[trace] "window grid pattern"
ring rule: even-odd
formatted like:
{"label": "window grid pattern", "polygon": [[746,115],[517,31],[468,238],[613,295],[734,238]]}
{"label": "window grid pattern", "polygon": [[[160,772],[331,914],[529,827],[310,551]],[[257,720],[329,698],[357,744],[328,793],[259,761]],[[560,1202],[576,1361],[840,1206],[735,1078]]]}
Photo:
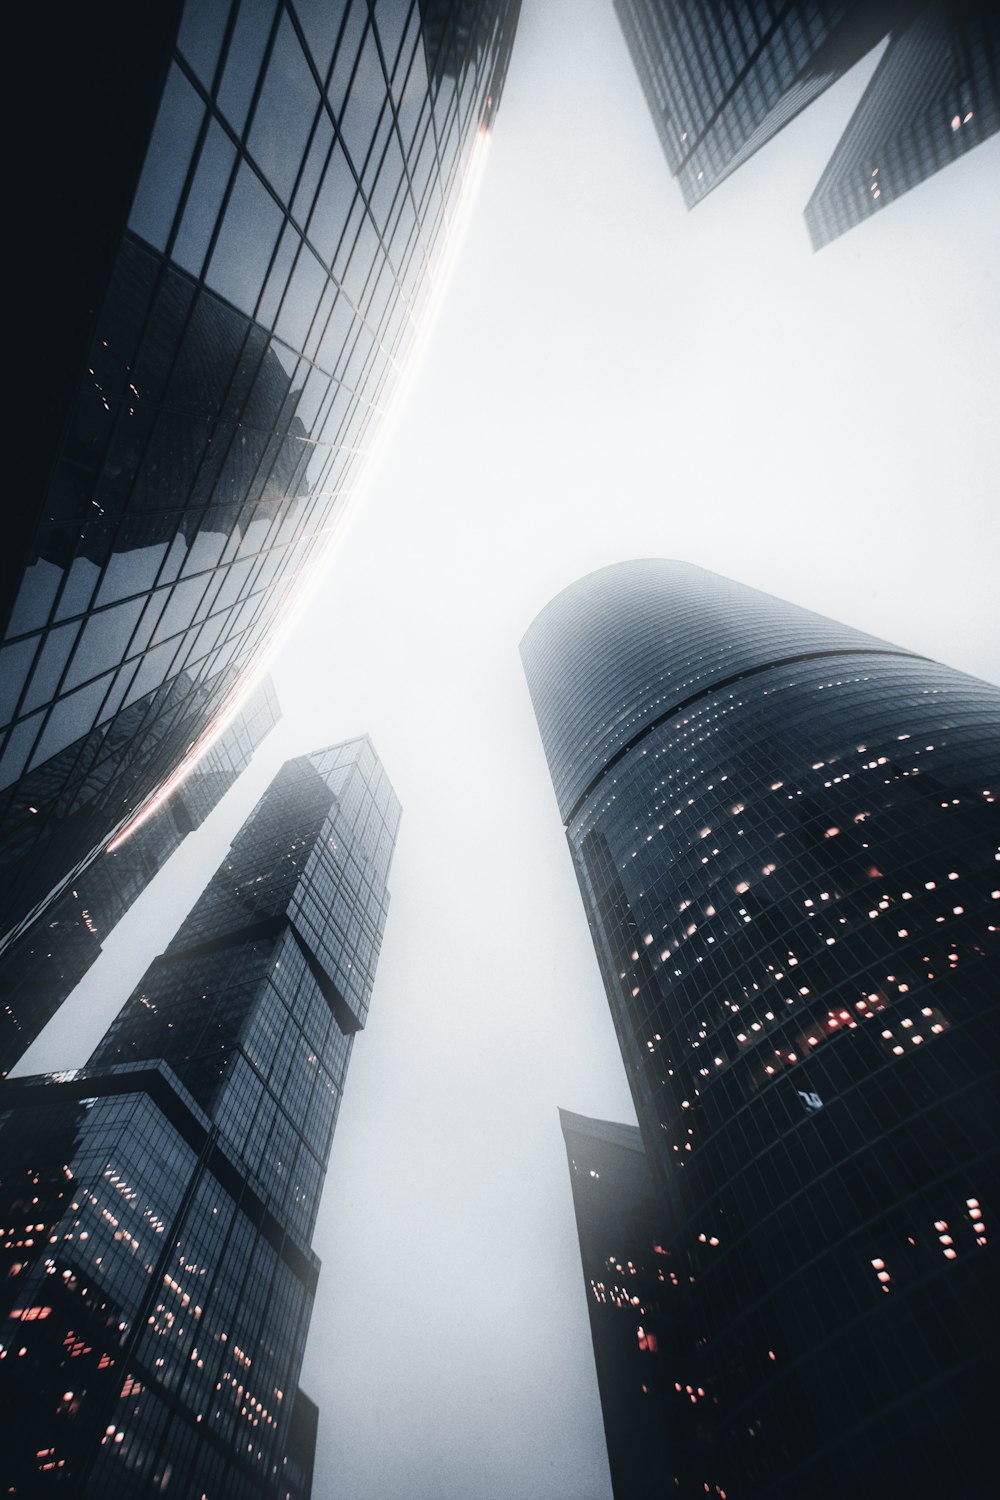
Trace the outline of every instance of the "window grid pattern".
{"label": "window grid pattern", "polygon": [[93,1054],[91,1065],[104,1066],[163,1058],[212,1118],[254,1181],[256,1191],[304,1243],[308,1241],[318,1207],[320,1186],[347,1070],[354,1032],[365,1022],[388,904],[387,876],[400,814],[398,801],[367,736],[286,763],[246,821],[225,860],[161,959],[154,963]]}
{"label": "window grid pattern", "polygon": [[[72,1086],[98,1095],[127,1087],[133,1074],[153,1069],[168,1102],[152,1096],[134,1108],[156,1116],[146,1135],[121,1127],[133,1153],[112,1184],[126,1201],[128,1217],[107,1218],[107,1194],[95,1191],[95,1205],[112,1238],[95,1263],[86,1251],[87,1286],[67,1283],[67,1303],[30,1355],[53,1389],[68,1376],[49,1335],[100,1324],[103,1340],[96,1358],[112,1358],[115,1376],[76,1381],[72,1423],[48,1428],[46,1442],[18,1453],[17,1461],[35,1486],[67,1484],[73,1494],[188,1493],[215,1474],[219,1495],[281,1495],[289,1424],[317,1272],[309,1247],[354,1036],[367,1011],[387,902],[386,885],[400,805],[367,736],[288,762],[274,779],[171,945],[149,970]],[[25,1213],[23,1174],[33,1150],[49,1152],[48,1165],[28,1174],[50,1183],[59,1217],[67,1214],[65,1183],[82,1178],[74,1153],[84,1146],[105,1163],[103,1137],[91,1148],[92,1122],[121,1115],[121,1100],[82,1101],[64,1130],[65,1107],[49,1102],[59,1080],[36,1079],[7,1085],[8,1126],[0,1122],[0,1206],[9,1190],[22,1195],[7,1213],[12,1223]],[[187,1155],[169,1203],[161,1191],[161,1165],[170,1158],[170,1120],[179,1114]],[[34,1267],[40,1278],[62,1277],[62,1262]],[[53,1445],[67,1472],[45,1468]],[[329,919],[315,948],[311,943],[325,909]],[[353,961],[338,945],[358,941]],[[12,1348],[8,1322],[0,1337],[7,1352]],[[336,854],[316,861],[314,847]],[[338,902],[347,916],[336,926]]]}
{"label": "window grid pattern", "polygon": [[910,25],[894,33],[873,77],[807,205],[804,214],[815,250],[867,218],[875,215],[906,192],[992,135],[1000,126],[1000,18],[986,6],[958,11],[940,4],[925,7]]}
{"label": "window grid pattern", "polygon": [[204,1156],[147,1094],[136,1092],[66,1104],[39,1102],[6,1113],[0,1129],[0,1185],[5,1217],[4,1343],[0,1353],[0,1377],[20,1438],[8,1441],[5,1463],[16,1494],[203,1493],[212,1482],[227,1494],[274,1495],[315,1282],[291,1264],[264,1235],[249,1203],[241,1204],[208,1167]]}
{"label": "window grid pattern", "polygon": [[[603,772],[609,761],[653,722],[723,678],[735,678],[780,658],[853,649],[900,651],[897,647],[812,612],[780,606],[770,597],[695,566],[644,559],[603,569],[565,590],[545,607],[525,635],[520,650],[562,817],[566,819],[585,791]],[[728,623],[737,608],[740,614],[740,632],[729,630]]]}
{"label": "window grid pattern", "polygon": [[[665,1386],[687,1431],[673,1475],[681,1494],[750,1493],[761,1496],[925,1493],[927,1481],[978,1485],[989,1468],[985,1324],[996,1310],[997,1285],[986,1216],[1000,1189],[996,1102],[998,942],[1000,938],[1000,690],[932,662],[857,648],[823,658],[786,661],[719,687],[649,728],[601,777],[566,829],[649,1159],[662,1190],[677,1281],[668,1315],[690,1340],[686,1352],[674,1345]],[[734,595],[728,623],[716,613],[710,574],[702,613],[687,620],[724,662],[721,636],[751,633],[760,595]],[[613,633],[628,568],[581,581],[581,594]],[[671,660],[669,642],[651,635],[648,681],[688,658],[682,630]],[[772,600],[778,639],[793,635],[801,611]],[[594,660],[586,629],[568,649]],[[661,585],[673,595],[676,569],[664,564]],[[582,669],[568,656],[560,665],[569,681]]]}
{"label": "window grid pattern", "polygon": [[892,7],[851,0],[808,0],[804,3],[776,3],[766,0],[724,8],[704,0],[615,0],[615,7],[666,158],[690,209],[765,143],[879,40],[893,20]]}
{"label": "window grid pattern", "polygon": [[99,955],[103,941],[191,830],[200,825],[249,763],[255,749],[281,716],[272,683],[268,677],[174,795],[118,849],[100,854],[20,937],[0,955],[0,981],[4,997],[0,1011],[0,1070],[4,1075],[24,1052]]}
{"label": "window grid pattern", "polygon": [[323,6],[308,0],[190,0],[184,12],[125,235],[117,256],[0,658],[5,694],[0,725],[0,877],[14,917],[24,915],[115,831],[169,773],[253,661],[332,535],[421,316],[462,185],[495,114],[517,18],[517,0],[471,7],[463,0],[358,0]]}

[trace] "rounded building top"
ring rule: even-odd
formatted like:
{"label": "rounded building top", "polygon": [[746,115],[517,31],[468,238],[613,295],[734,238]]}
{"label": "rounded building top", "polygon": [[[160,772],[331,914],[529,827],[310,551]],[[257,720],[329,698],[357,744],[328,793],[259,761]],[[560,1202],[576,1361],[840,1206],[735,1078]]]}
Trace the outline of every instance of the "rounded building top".
{"label": "rounded building top", "polygon": [[565,822],[605,768],[645,730],[702,694],[771,664],[824,653],[901,651],[885,641],[692,564],[666,559],[641,559],[614,564],[591,573],[566,588],[543,608],[522,638],[520,651],[561,814]]}

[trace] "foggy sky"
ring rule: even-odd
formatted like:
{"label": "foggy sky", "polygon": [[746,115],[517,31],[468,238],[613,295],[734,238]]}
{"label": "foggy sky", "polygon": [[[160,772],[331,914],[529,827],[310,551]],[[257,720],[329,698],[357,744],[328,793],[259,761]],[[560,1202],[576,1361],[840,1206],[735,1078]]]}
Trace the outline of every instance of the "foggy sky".
{"label": "foggy sky", "polygon": [[558,1106],[631,1122],[631,1104],[517,656],[518,638],[550,596],[589,570],[632,556],[680,556],[993,680],[1000,678],[996,475],[1000,450],[996,371],[1000,143],[995,138],[815,256],[800,213],[875,63],[874,53],[688,216],[662,157],[609,0],[526,0],[482,194],[434,339],[322,595],[274,672],[285,718],[248,773],[113,933],[98,964],[16,1071],[79,1066],[152,957],[165,945],[277,765],[287,756],[369,730],[404,806],[387,931],[368,1027],[356,1044],[315,1243],[324,1263],[302,1383],[322,1408],[315,1500],[609,1500],[610,1490]]}

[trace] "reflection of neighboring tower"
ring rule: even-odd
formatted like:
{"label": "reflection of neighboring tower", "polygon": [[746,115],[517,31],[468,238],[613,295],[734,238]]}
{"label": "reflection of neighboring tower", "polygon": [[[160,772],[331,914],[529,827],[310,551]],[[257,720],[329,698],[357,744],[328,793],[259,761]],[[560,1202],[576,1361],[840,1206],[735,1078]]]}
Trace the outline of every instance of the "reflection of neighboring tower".
{"label": "reflection of neighboring tower", "polygon": [[496,113],[519,9],[518,0],[434,0],[431,35],[423,27],[424,5],[230,0],[166,0],[154,7],[99,0],[77,14],[24,13],[16,55],[46,58],[45,89],[12,57],[21,90],[17,239],[8,338],[22,363],[7,403],[9,501],[0,564],[0,946],[84,866],[168,777],[260,655],[327,547],[389,398],[481,135]]}
{"label": "reflection of neighboring tower", "polygon": [[615,1500],[634,1500],[662,1491],[665,1474],[688,1471],[683,1451],[691,1421],[687,1404],[700,1401],[696,1386],[675,1391],[674,1375],[692,1362],[685,1341],[684,1268],[675,1266],[667,1249],[667,1230],[638,1129],[559,1111],[567,1152],[592,1340]]}
{"label": "reflection of neighboring tower", "polygon": [[6,1073],[34,1040],[97,958],[104,940],[189,833],[199,827],[250,762],[253,753],[281,716],[271,681],[268,677],[184,782],[163,805],[116,850],[100,854],[0,956],[0,1073]]}
{"label": "reflection of neighboring tower", "polygon": [[736,6],[721,6],[714,0],[615,0],[615,7],[672,175],[676,177],[690,209],[741,165],[878,42],[898,16],[913,10],[912,0],[826,0],[825,4],[774,4],[769,0],[755,0]]}
{"label": "reflection of neighboring tower", "polygon": [[998,1302],[987,1227],[991,1203],[1000,1203],[996,1077],[998,1022],[1000,689],[693,566],[653,560],[613,565],[575,583],[543,609],[521,642],[525,668],[662,1210],[671,1266],[685,1270],[689,1355],[668,1378],[698,1392],[688,1489],[683,1466],[668,1467],[665,1480],[684,1494],[859,1496],[962,1491],[980,1497],[992,1465],[988,1321]]}
{"label": "reflection of neighboring tower", "polygon": [[1000,129],[1000,7],[995,3],[953,2],[929,5],[907,26],[895,33],[804,212],[814,248],[818,249],[887,205]]}
{"label": "reflection of neighboring tower", "polygon": [[[315,1435],[315,1407],[296,1389],[319,1265],[309,1246],[354,1034],[365,1022],[388,902],[386,883],[399,816],[398,802],[366,737],[296,759],[280,770],[170,947],[154,963],[81,1073],[6,1082],[0,1093],[0,1214],[19,1240],[42,1233],[41,1251],[20,1258],[8,1279],[0,1374],[16,1394],[19,1368],[33,1371],[32,1421],[22,1441],[10,1433],[5,1455],[25,1494],[128,1496],[161,1492],[308,1497]],[[34,1227],[25,1195],[33,1189],[39,1200]]]}

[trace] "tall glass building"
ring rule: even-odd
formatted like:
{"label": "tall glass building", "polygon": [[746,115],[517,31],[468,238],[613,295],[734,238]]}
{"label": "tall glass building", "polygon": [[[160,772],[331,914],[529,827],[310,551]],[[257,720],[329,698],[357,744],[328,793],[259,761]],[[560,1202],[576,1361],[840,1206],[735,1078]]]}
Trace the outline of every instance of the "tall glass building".
{"label": "tall glass building", "polygon": [[672,175],[678,180],[688,209],[697,204],[878,42],[897,18],[915,9],[915,0],[819,0],[777,5],[771,0],[749,0],[738,5],[719,5],[713,0],[615,0],[615,8]]}
{"label": "tall glass building", "polygon": [[0,1374],[7,1421],[3,1468],[10,1495],[133,1496],[144,1494],[305,1500],[309,1488],[317,1413],[297,1385],[319,1265],[309,1246],[354,1035],[365,1021],[388,903],[387,881],[400,807],[369,740],[363,737],[286,763],[256,807],[174,941],[149,970],[81,1072],[8,1082],[0,1090],[0,1215],[5,1226],[0,1304]]}
{"label": "tall glass building", "polygon": [[988,1492],[994,1456],[989,1421],[996,1349],[983,1332],[998,1303],[988,1215],[999,1198],[997,1084],[1000,903],[1000,689],[835,622],[686,564],[647,559],[608,567],[573,584],[542,611],[521,642],[523,661],[651,1168],[658,1182],[678,1284],[670,1289],[687,1347],[671,1347],[665,1381],[695,1427],[666,1478],[682,1494],[776,1497]]}
{"label": "tall glass building", "polygon": [[879,212],[929,176],[960,157],[1000,129],[1000,8],[994,0],[979,3],[926,5],[910,23],[894,33],[876,71],[805,209],[805,219],[816,250],[863,220]]}
{"label": "tall glass building", "polygon": [[[683,1345],[684,1336],[669,1294],[677,1285],[677,1272],[672,1263],[661,1201],[656,1193],[638,1128],[559,1111],[566,1149],[614,1500],[638,1500],[663,1491],[665,1475],[685,1466],[679,1448],[687,1436],[688,1419],[677,1422],[672,1387],[667,1391],[667,1368],[673,1344]],[[687,1394],[698,1401],[695,1387]]]}
{"label": "tall glass building", "polygon": [[271,680],[268,676],[175,792],[117,848],[102,852],[0,956],[0,1076],[5,1075],[23,1054],[97,958],[108,935],[190,832],[197,829],[249,764],[255,750],[278,721],[280,710]]}
{"label": "tall glass building", "polygon": [[[478,173],[503,86],[520,0],[169,0],[152,7],[100,0],[94,5],[25,11],[8,65],[20,111],[10,190],[18,215],[8,337],[22,362],[7,406],[11,487],[0,588],[0,945],[135,814],[244,683],[331,541],[412,340],[422,325],[464,189]],[[44,77],[24,65],[24,57],[44,59]]]}

